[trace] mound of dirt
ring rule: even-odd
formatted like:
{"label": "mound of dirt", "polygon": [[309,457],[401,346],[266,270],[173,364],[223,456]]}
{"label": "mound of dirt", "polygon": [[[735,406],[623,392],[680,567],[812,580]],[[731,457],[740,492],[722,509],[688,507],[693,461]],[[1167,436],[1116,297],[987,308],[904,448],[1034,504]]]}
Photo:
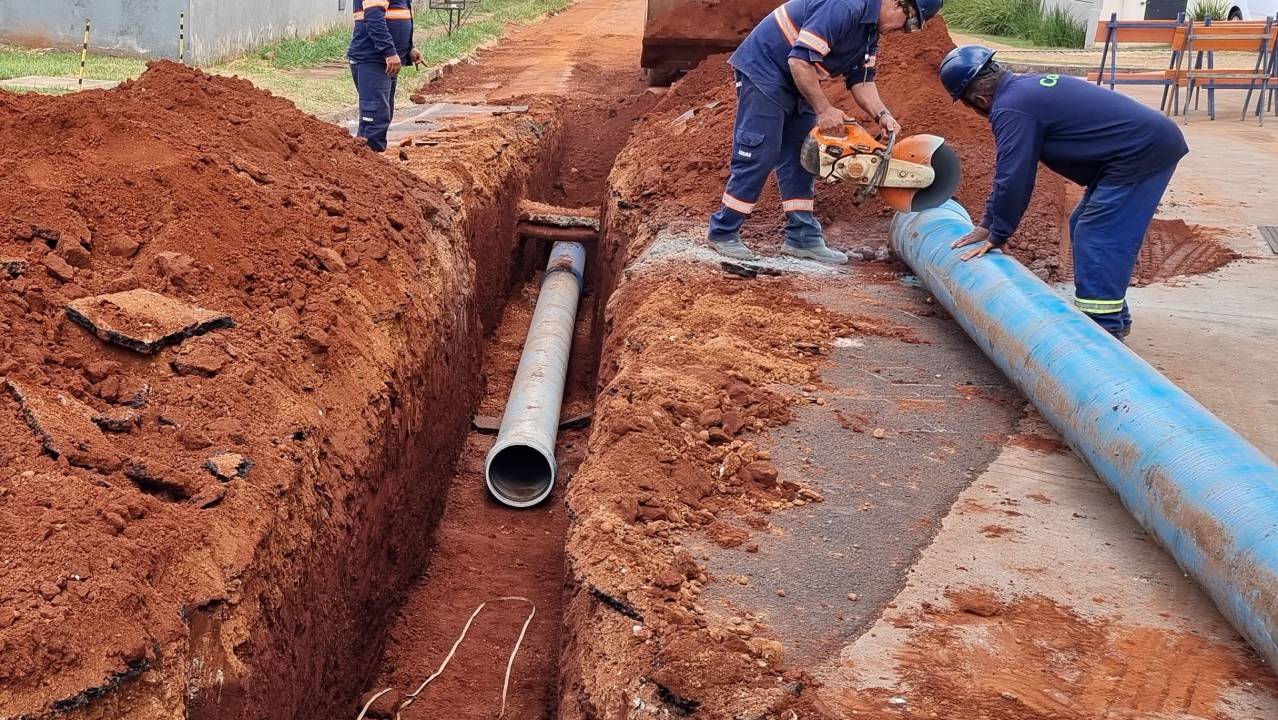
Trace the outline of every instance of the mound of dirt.
{"label": "mound of dirt", "polygon": [[[114,717],[240,717],[267,701],[278,718],[318,713],[360,685],[331,662],[332,645],[371,668],[380,648],[374,640],[351,650],[352,639],[373,631],[414,569],[394,556],[422,556],[437,487],[458,447],[474,394],[480,330],[475,290],[500,284],[474,275],[461,192],[487,203],[499,194],[489,178],[510,174],[525,152],[500,153],[517,132],[490,132],[470,154],[478,171],[454,163],[425,182],[371,152],[344,133],[237,79],[209,76],[173,63],[161,63],[115,89],[57,97],[0,93],[0,384],[0,618],[0,717],[37,717],[90,704]],[[437,420],[429,438],[417,438],[426,405]],[[372,538],[397,537],[394,553]]]}

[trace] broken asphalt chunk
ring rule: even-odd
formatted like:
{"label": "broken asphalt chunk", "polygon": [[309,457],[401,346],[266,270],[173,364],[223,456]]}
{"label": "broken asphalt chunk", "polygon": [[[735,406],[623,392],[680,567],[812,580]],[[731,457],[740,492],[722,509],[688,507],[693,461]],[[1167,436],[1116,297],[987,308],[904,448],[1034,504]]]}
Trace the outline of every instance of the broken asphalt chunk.
{"label": "broken asphalt chunk", "polygon": [[149,463],[130,458],[125,460],[123,467],[124,475],[132,481],[143,492],[170,502],[187,501],[194,493],[192,487],[170,467],[161,467],[161,463]]}
{"label": "broken asphalt chunk", "polygon": [[0,258],[0,273],[11,279],[17,278],[23,275],[27,270],[27,264],[24,260],[8,258]]}
{"label": "broken asphalt chunk", "polygon": [[196,341],[195,347],[188,348],[184,346],[181,351],[173,359],[170,364],[175,373],[182,376],[192,376],[213,377],[221,371],[228,361],[228,357],[224,351],[211,343]]}
{"label": "broken asphalt chunk", "polygon": [[127,433],[140,426],[142,421],[141,415],[133,410],[129,410],[115,414],[96,413],[90,418],[103,432]]}
{"label": "broken asphalt chunk", "polygon": [[65,457],[71,465],[110,473],[120,468],[121,462],[93,418],[95,414],[92,408],[66,394],[40,389],[26,389],[12,381],[6,381],[6,387],[13,398],[19,403],[24,420],[39,440],[44,450],[55,459]]}
{"label": "broken asphalt chunk", "polygon": [[253,464],[251,460],[245,456],[233,453],[221,453],[210,458],[205,462],[204,467],[221,481],[226,482],[236,479],[243,479],[251,469]]}
{"label": "broken asphalt chunk", "polygon": [[224,498],[226,494],[226,487],[216,485],[207,488],[195,496],[191,501],[197,508],[206,509],[213,507],[220,503]]}
{"label": "broken asphalt chunk", "polygon": [[235,325],[230,315],[205,309],[144,289],[136,289],[124,292],[82,298],[68,304],[66,310],[69,318],[92,332],[101,339],[144,354],[152,354],[164,347],[176,344],[187,338]]}

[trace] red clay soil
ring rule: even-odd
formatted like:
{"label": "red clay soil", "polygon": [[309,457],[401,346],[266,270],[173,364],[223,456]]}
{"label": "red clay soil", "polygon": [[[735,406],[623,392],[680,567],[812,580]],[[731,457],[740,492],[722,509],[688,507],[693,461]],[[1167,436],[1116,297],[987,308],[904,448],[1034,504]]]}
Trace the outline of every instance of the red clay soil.
{"label": "red clay soil", "polygon": [[[343,715],[380,655],[380,632],[419,567],[473,400],[483,322],[495,319],[510,266],[491,262],[477,275],[470,253],[510,258],[510,248],[493,239],[508,231],[541,136],[558,133],[542,105],[526,116],[493,121],[492,131],[462,142],[457,155],[416,161],[424,181],[365,149],[342,132],[243,82],[162,63],[116,89],[58,97],[0,94],[0,386],[0,482],[0,716],[37,718],[64,711],[74,716],[145,718],[327,717],[337,707]],[[78,298],[139,288],[230,316],[234,324],[146,356],[108,343],[68,320],[65,306]]]}
{"label": "red clay soil", "polygon": [[1242,256],[1224,244],[1220,238],[1220,231],[1210,227],[1188,224],[1182,220],[1154,219],[1140,251],[1132,285],[1144,285],[1180,276],[1205,273],[1219,268]]}
{"label": "red clay soil", "polygon": [[920,613],[893,619],[902,627],[913,628],[910,640],[894,660],[902,681],[899,687],[847,690],[830,700],[841,716],[883,720],[905,717],[960,717],[975,720],[1087,720],[1104,717],[1185,717],[1233,720],[1244,716],[1227,714],[1229,687],[1278,689],[1278,683],[1261,662],[1239,664],[1235,649],[1211,636],[1155,626],[1130,626],[1098,617],[1085,617],[1045,597],[1034,595],[1007,599],[981,588],[951,588],[945,593],[950,606],[928,606]]}
{"label": "red clay soil", "polygon": [[613,322],[601,369],[602,383],[587,459],[568,490],[569,507],[575,517],[568,550],[575,589],[566,624],[582,632],[566,637],[564,690],[560,718],[614,717],[634,703],[697,710],[707,718],[753,717],[795,708],[805,717],[807,698],[795,696],[793,682],[809,682],[800,671],[786,667],[781,646],[760,627],[743,620],[727,630],[706,614],[698,599],[705,584],[729,580],[712,577],[676,539],[683,533],[700,533],[722,547],[749,552],[751,534],[768,531],[771,512],[823,500],[819,492],[779,477],[769,453],[755,445],[762,433],[789,421],[791,399],[774,389],[778,384],[813,387],[835,338],[870,334],[911,339],[908,331],[876,319],[838,315],[798,299],[810,281],[761,277],[749,282],[733,279],[706,266],[682,264],[650,268],[622,284],[609,303]]}
{"label": "red clay soil", "polygon": [[[564,580],[563,543],[568,520],[562,493],[585,455],[588,427],[561,431],[556,448],[559,481],[552,497],[536,508],[515,510],[492,501],[483,485],[484,462],[496,436],[473,431],[467,439],[434,541],[429,569],[415,587],[390,630],[380,674],[367,696],[386,688],[396,689],[374,702],[369,718],[394,717],[393,709],[439,667],[474,609],[488,601],[444,674],[399,716],[404,720],[444,717],[460,720],[493,718],[500,705],[506,663],[531,608],[527,603],[515,601],[489,602],[510,595],[529,599],[537,608],[512,669],[506,716],[514,718],[553,717],[556,703]],[[484,352],[484,391],[477,414],[500,418],[522,353],[537,296],[540,276],[527,283],[512,299]],[[566,418],[588,413],[593,405],[589,357],[589,298],[579,315],[563,414]]]}

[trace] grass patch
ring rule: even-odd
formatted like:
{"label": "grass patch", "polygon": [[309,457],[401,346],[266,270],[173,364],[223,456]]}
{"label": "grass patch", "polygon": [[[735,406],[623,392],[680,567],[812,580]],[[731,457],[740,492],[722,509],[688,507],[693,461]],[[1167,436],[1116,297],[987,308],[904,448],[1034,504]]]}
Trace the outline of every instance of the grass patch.
{"label": "grass patch", "polygon": [[948,0],[943,14],[948,24],[957,31],[1024,40],[1036,46],[1049,47],[1082,48],[1086,34],[1086,24],[1076,19],[1061,6],[1048,7],[1043,0]]}
{"label": "grass patch", "polygon": [[[0,79],[29,76],[78,77],[79,73],[80,56],[78,51],[50,50],[37,50],[0,44]],[[138,75],[145,69],[145,60],[114,57],[90,53],[86,62],[85,75],[86,79],[120,80]]]}
{"label": "grass patch", "polygon": [[[244,57],[202,68],[208,73],[239,76],[266,90],[289,99],[306,112],[322,114],[353,106],[356,96],[349,71],[344,64],[352,29],[345,25],[311,37],[285,39],[268,44]],[[416,46],[428,65],[437,65],[468,54],[484,43],[502,36],[508,25],[532,23],[549,13],[566,9],[574,0],[481,0],[471,18],[450,35],[445,32],[447,17],[442,13],[420,10],[414,20]],[[79,53],[75,51],[33,50],[0,44],[0,79],[33,75],[73,77],[79,73]],[[145,68],[145,60],[90,53],[86,67],[86,79],[121,80],[137,77]],[[407,66],[401,74],[398,89],[399,99],[404,101],[421,83],[416,70]]]}

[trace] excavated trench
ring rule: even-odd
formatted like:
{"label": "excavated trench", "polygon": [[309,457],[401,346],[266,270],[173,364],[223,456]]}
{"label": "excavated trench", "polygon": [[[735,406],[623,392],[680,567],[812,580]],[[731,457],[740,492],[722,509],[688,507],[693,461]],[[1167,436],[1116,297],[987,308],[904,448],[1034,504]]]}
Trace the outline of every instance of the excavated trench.
{"label": "excavated trench", "polygon": [[[445,508],[435,528],[426,566],[387,629],[381,667],[354,709],[370,718],[401,717],[491,718],[503,706],[507,717],[550,718],[558,715],[563,604],[566,596],[564,544],[570,517],[564,505],[564,489],[585,457],[593,408],[602,312],[606,299],[600,277],[613,274],[593,238],[586,242],[586,281],[579,307],[564,394],[561,429],[557,440],[558,482],[552,496],[536,507],[516,510],[496,502],[483,486],[485,459],[494,441],[536,305],[546,257],[557,229],[519,223],[504,240],[518,257],[505,302],[486,337],[473,420],[447,485],[439,490]],[[590,92],[574,96],[560,106],[556,124],[566,129],[556,138],[547,137],[543,145],[553,149],[538,167],[539,178],[521,199],[525,207],[551,207],[597,213],[604,205],[606,177],[640,112],[657,97],[646,93],[639,72],[626,72],[595,80]],[[447,659],[447,670],[405,706],[406,699]],[[485,602],[453,654],[449,652],[473,615]],[[507,661],[518,642],[518,653],[505,688]]]}

